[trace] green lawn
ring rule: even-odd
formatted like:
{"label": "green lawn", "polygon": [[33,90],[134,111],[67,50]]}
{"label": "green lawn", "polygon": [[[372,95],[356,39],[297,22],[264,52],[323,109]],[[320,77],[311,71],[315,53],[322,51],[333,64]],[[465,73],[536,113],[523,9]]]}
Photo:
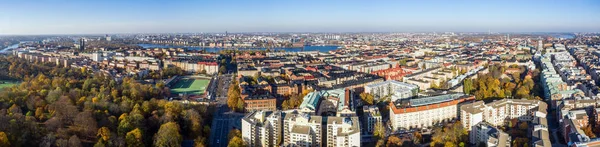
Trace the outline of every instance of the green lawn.
{"label": "green lawn", "polygon": [[184,78],[180,78],[174,85],[170,87],[171,89],[171,93],[176,94],[182,94],[180,93],[191,95],[199,95],[204,94],[205,90],[207,87],[210,81],[209,79],[202,79]]}
{"label": "green lawn", "polygon": [[12,86],[18,84],[18,82],[10,81],[4,81],[0,80],[0,89],[7,87],[11,87]]}

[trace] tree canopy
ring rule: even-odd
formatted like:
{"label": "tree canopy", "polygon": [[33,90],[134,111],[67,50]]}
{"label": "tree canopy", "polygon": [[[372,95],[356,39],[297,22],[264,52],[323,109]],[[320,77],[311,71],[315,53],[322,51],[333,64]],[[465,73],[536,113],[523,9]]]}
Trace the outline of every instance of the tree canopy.
{"label": "tree canopy", "polygon": [[179,127],[176,123],[172,122],[168,122],[160,126],[160,128],[154,138],[154,146],[161,147],[177,147],[181,146],[182,137],[179,133]]}
{"label": "tree canopy", "polygon": [[12,57],[0,57],[0,69],[9,69],[0,71],[0,78],[23,81],[19,84],[0,90],[0,123],[0,132],[4,132],[11,146],[121,146],[153,145],[153,136],[160,136],[159,130],[163,124],[171,123],[167,126],[177,126],[178,131],[170,131],[170,136],[180,136],[177,138],[196,139],[204,140],[209,137],[204,128],[209,128],[207,121],[211,116],[213,109],[209,106],[193,104],[184,105],[179,102],[165,100],[169,89],[163,84],[143,84],[130,77],[125,77],[117,82],[114,78],[98,73],[92,73],[86,70],[67,68],[48,63],[32,63],[23,59]]}

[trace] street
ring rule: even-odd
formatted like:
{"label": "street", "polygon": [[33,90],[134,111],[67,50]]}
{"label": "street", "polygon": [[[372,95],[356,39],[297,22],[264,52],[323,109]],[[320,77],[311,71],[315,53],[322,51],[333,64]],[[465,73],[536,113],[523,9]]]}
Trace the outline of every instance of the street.
{"label": "street", "polygon": [[216,92],[217,110],[214,114],[214,118],[211,127],[211,132],[210,137],[209,146],[216,147],[226,147],[228,144],[228,135],[231,129],[241,129],[241,118],[245,115],[242,113],[237,113],[231,112],[227,105],[227,93],[231,79],[231,74],[223,74],[225,75],[218,76],[216,88]]}

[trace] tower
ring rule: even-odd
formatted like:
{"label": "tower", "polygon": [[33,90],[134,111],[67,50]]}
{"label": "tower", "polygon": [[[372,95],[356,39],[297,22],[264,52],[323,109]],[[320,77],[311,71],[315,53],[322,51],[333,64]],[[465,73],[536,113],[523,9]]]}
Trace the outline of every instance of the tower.
{"label": "tower", "polygon": [[543,48],[543,39],[542,41],[541,36],[538,41],[538,50],[542,50]]}
{"label": "tower", "polygon": [[81,38],[80,41],[79,51],[82,52],[85,50],[85,39],[83,38]]}

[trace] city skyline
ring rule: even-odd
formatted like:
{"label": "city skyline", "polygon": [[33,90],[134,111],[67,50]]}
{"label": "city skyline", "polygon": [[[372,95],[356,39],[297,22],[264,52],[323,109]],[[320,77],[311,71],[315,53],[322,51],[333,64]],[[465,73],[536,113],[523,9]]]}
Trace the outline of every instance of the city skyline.
{"label": "city skyline", "polygon": [[359,1],[251,1],[228,1],[176,2],[155,0],[151,1],[80,1],[63,0],[59,1],[9,1],[0,6],[0,31],[0,35],[66,34],[111,34],[134,33],[173,33],[230,32],[489,32],[600,32],[600,20],[591,18],[600,14],[600,10],[594,8],[600,5],[599,1],[516,1],[508,2],[452,1],[402,2],[390,1],[375,2]]}

